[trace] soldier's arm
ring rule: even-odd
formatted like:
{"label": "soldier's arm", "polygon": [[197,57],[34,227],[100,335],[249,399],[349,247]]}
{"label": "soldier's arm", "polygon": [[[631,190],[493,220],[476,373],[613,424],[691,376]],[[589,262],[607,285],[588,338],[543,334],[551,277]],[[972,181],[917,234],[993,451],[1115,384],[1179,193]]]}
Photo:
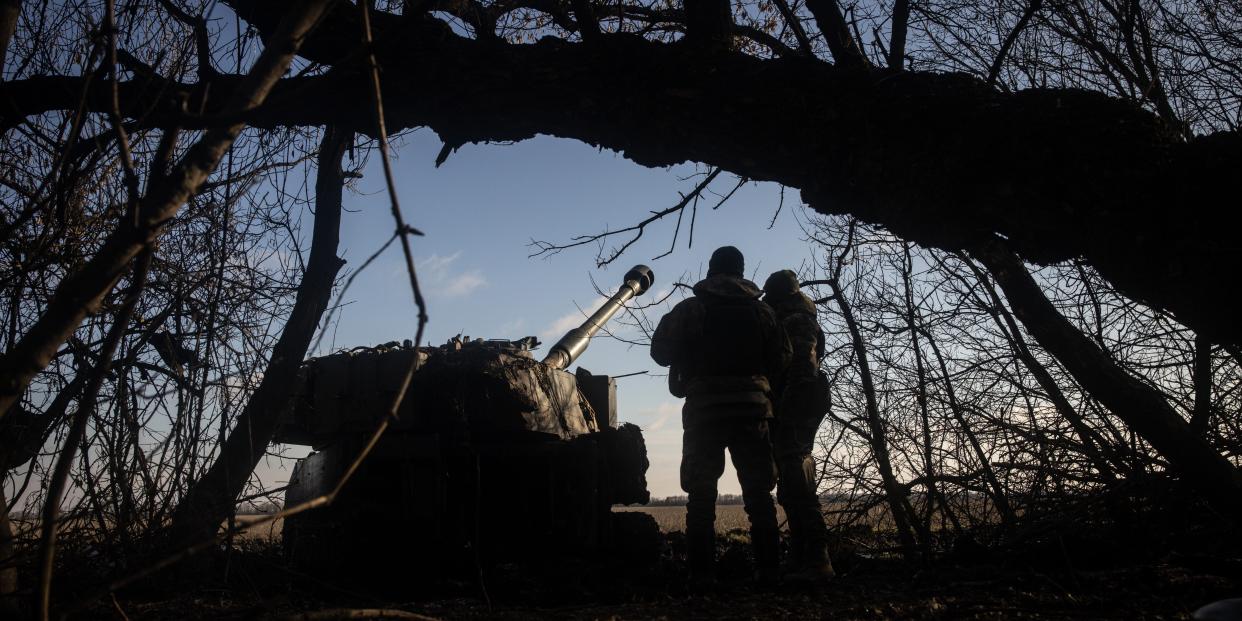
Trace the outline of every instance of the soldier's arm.
{"label": "soldier's arm", "polygon": [[787,324],[787,329],[794,352],[794,356],[800,357],[805,356],[806,362],[810,367],[817,367],[823,347],[822,332],[815,318],[809,315],[800,314],[791,317],[791,321]]}
{"label": "soldier's arm", "polygon": [[784,327],[791,343],[795,350],[800,347],[805,349],[809,352],[817,346],[817,339],[818,326],[810,316],[801,314],[796,314],[790,316],[785,322]]}

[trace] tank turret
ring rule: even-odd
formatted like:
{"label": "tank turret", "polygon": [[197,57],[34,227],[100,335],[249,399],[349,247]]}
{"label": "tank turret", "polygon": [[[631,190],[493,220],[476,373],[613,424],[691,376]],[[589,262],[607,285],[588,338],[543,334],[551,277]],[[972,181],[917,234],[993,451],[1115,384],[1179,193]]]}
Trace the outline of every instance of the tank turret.
{"label": "tank turret", "polygon": [[520,556],[531,550],[588,553],[616,545],[617,521],[643,514],[612,514],[613,504],[646,503],[646,450],[641,431],[633,424],[618,424],[615,378],[578,369],[575,373],[566,372],[588,346],[591,338],[627,301],[647,291],[653,283],[653,272],[642,264],[628,271],[619,290],[586,320],[555,343],[541,361],[534,358],[538,338],[484,340],[460,335],[437,347],[416,347],[408,342],[352,349],[306,361],[293,400],[276,433],[276,442],[312,446],[315,451],[296,465],[285,496],[291,505],[330,491],[395,398],[405,369],[416,356],[420,364],[398,409],[398,418],[331,507],[290,517],[284,525],[285,548],[292,558],[326,571],[350,559],[364,564],[399,559],[406,553],[434,559],[442,566],[478,562],[478,553],[497,560]]}

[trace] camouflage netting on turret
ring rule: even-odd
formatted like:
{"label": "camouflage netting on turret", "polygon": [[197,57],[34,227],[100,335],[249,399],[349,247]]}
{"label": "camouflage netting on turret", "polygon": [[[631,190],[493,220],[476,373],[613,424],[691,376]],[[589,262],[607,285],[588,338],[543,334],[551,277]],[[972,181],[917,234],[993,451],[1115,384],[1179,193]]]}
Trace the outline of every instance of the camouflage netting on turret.
{"label": "camouflage netting on turret", "polygon": [[439,348],[418,348],[391,346],[355,349],[309,360],[303,365],[292,408],[286,415],[275,439],[279,442],[322,446],[341,434],[371,428],[384,417],[398,393],[404,374],[416,355],[421,364],[399,408],[396,429],[454,434],[537,432],[567,439],[600,430],[599,420],[570,373],[554,370],[532,359],[525,348],[509,341],[464,343],[455,340]]}
{"label": "camouflage netting on turret", "polygon": [[496,432],[533,431],[551,434],[567,439],[599,430],[595,414],[578,389],[573,375],[550,368],[528,357],[483,346],[474,346],[455,351],[441,351],[433,354],[416,376],[411,391],[401,410],[403,427],[407,425],[406,414],[411,429],[467,430],[474,432]]}

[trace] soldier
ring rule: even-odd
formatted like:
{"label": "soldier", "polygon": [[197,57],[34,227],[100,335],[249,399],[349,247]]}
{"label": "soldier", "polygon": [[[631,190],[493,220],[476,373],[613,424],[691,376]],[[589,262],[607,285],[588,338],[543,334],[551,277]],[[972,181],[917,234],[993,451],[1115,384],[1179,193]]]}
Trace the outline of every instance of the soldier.
{"label": "soldier", "polygon": [[800,291],[797,275],[788,269],[772,273],[764,285],[765,301],[773,308],[791,344],[793,356],[787,372],[776,381],[776,421],[774,427],[774,451],[779,474],[778,499],[785,511],[789,523],[791,546],[791,570],[786,578],[799,581],[822,581],[834,577],[834,572],[826,548],[827,533],[816,488],[815,467],[811,452],[816,433],[831,405],[827,379],[819,367],[824,354],[824,336],[816,318],[816,310],[812,301]]}
{"label": "soldier", "polygon": [[661,366],[670,366],[670,392],[686,399],[683,409],[683,453],[680,474],[682,487],[688,495],[686,519],[687,555],[693,581],[703,587],[714,580],[715,530],[714,526],[717,483],[724,470],[724,451],[728,448],[742,488],[745,507],[751,526],[751,537],[758,578],[765,580],[775,579],[779,561],[779,535],[771,493],[776,483],[776,467],[771,453],[768,424],[773,414],[769,378],[781,374],[790,357],[790,347],[771,309],[759,300],[760,288],[743,277],[744,258],[737,248],[725,245],[711,255],[707,278],[694,285],[694,296],[679,303],[660,322],[652,338],[651,356]]}

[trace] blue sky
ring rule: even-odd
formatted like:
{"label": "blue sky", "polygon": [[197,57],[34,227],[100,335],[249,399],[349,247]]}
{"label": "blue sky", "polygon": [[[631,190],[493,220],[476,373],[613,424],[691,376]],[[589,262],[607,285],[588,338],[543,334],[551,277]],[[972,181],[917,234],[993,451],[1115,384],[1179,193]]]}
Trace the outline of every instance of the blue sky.
{"label": "blue sky", "polygon": [[[714,248],[731,243],[745,253],[748,272],[761,282],[771,271],[808,264],[812,257],[800,227],[805,216],[796,192],[787,191],[784,208],[771,230],[769,224],[779,204],[779,187],[773,184],[747,184],[716,212],[709,209],[716,201],[700,202],[692,249],[686,249],[686,219],[676,251],[666,257],[651,260],[669,249],[674,223],[651,225],[642,239],[611,266],[595,268],[596,246],[578,247],[548,258],[530,258],[532,239],[563,243],[574,236],[634,225],[650,212],[671,206],[696,183],[684,178],[702,169],[689,164],[662,170],[641,167],[610,151],[601,151],[575,141],[543,137],[514,144],[466,145],[438,169],[433,166],[440,144],[434,133],[424,130],[401,137],[394,150],[398,193],[407,222],[424,232],[413,248],[429,308],[426,342],[440,344],[458,333],[487,338],[515,338],[536,334],[547,346],[584,317],[580,311],[601,300],[592,287],[592,278],[611,293],[629,266],[645,262],[656,271],[655,294],[667,291],[676,279],[692,283],[705,271],[707,259]],[[395,244],[355,280],[319,351],[414,338],[415,316],[399,247]],[[643,427],[650,453],[649,488],[654,496],[681,494],[677,474],[680,452],[680,401],[668,395],[663,377],[638,376],[619,379],[619,418]],[[355,194],[346,196],[341,245],[347,271],[355,269],[387,239],[394,228],[376,156],[369,164]],[[616,375],[644,371],[662,373],[645,349],[598,336],[579,361],[592,372]],[[739,493],[735,475],[730,469],[721,480],[721,493]],[[711,187],[726,193],[737,180],[722,174]],[[288,474],[273,472],[263,478],[280,482]],[[605,242],[608,248],[621,242],[619,238]]]}

